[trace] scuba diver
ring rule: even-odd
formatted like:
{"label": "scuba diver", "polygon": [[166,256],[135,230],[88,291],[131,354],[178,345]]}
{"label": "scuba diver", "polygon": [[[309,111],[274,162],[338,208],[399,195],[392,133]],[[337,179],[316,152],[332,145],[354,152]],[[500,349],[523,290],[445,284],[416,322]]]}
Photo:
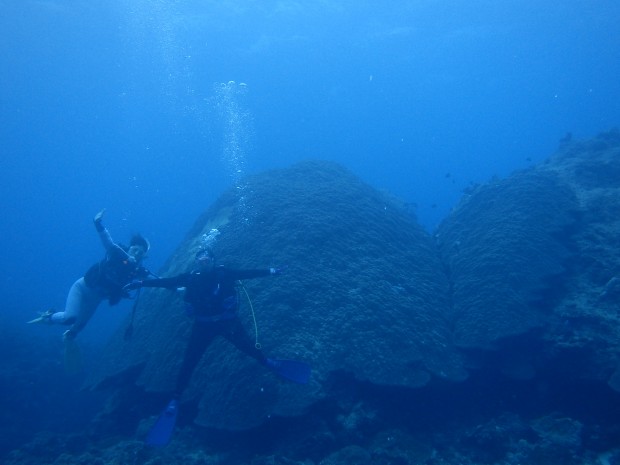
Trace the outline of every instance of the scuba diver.
{"label": "scuba diver", "polygon": [[[311,369],[306,363],[290,360],[279,360],[266,357],[261,350],[259,344],[252,341],[237,315],[239,304],[237,282],[241,280],[282,274],[283,268],[275,268],[248,270],[234,270],[215,264],[215,257],[211,247],[204,244],[195,255],[196,270],[173,277],[136,281],[124,286],[126,291],[149,287],[165,288],[173,290],[184,288],[184,298],[188,314],[194,320],[190,337],[176,382],[173,398],[159,418],[147,437],[147,444],[157,446],[162,446],[167,444],[173,432],[176,419],[178,400],[189,383],[193,371],[211,342],[218,336],[222,336],[240,350],[285,379],[301,384],[308,383]],[[219,232],[215,229],[203,237],[203,242],[212,243]]]}
{"label": "scuba diver", "polygon": [[77,335],[86,325],[103,299],[108,299],[110,305],[115,305],[123,298],[130,297],[123,287],[135,279],[143,279],[153,274],[140,265],[150,247],[150,243],[143,236],[136,234],[131,239],[128,248],[115,243],[102,222],[105,208],[95,215],[93,222],[106,251],[104,259],[90,267],[83,277],[79,278],[71,287],[68,294],[64,311],[56,312],[49,310],[43,313],[37,318],[27,323],[41,323],[71,325],[63,334],[63,339],[66,344],[74,340]]}

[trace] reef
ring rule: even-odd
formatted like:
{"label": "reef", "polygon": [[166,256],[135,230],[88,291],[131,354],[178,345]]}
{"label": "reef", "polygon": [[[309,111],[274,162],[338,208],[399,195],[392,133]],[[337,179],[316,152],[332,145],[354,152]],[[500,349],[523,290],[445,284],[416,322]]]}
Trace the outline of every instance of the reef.
{"label": "reef", "polygon": [[[329,378],[338,372],[354,373],[356,379],[374,384],[415,388],[425,385],[433,376],[458,382],[468,376],[460,356],[452,342],[450,322],[446,317],[450,309],[449,284],[432,239],[397,202],[368,186],[345,169],[331,162],[305,162],[288,169],[270,172],[248,179],[241,198],[236,189],[227,193],[201,217],[161,274],[166,277],[190,269],[202,235],[214,227],[220,231],[216,247],[217,262],[244,269],[288,265],[285,275],[273,279],[253,280],[245,284],[257,314],[263,351],[275,357],[305,360],[313,366],[312,380],[306,387],[285,383],[223,341],[210,349],[196,371],[185,400],[195,399],[199,404],[196,423],[205,426],[239,430],[257,426],[274,416],[295,416],[328,397]],[[166,290],[144,291],[138,308],[133,338],[128,344],[119,333],[106,350],[106,357],[89,382],[93,387],[125,373],[135,377],[131,381],[146,391],[171,391],[191,326],[179,296]],[[247,307],[243,312],[248,330],[253,327]]]}
{"label": "reef", "polygon": [[[179,429],[171,444],[162,452],[146,448],[140,441],[172,389],[191,326],[178,291],[143,290],[136,312],[132,339],[127,340],[122,329],[113,337],[84,387],[109,392],[107,405],[92,422],[85,441],[91,449],[75,450],[57,463],[85,463],[288,464],[546,464],[620,463],[620,425],[615,414],[620,407],[620,324],[620,132],[614,130],[587,141],[565,141],[546,162],[469,189],[433,234],[424,231],[402,202],[366,184],[341,165],[323,161],[310,161],[249,177],[243,185],[224,193],[199,219],[160,272],[165,277],[189,270],[203,234],[216,227],[220,232],[216,245],[217,261],[238,269],[288,265],[284,275],[245,282],[258,322],[258,337],[267,355],[306,361],[314,367],[310,383],[303,386],[285,382],[222,340],[204,355],[181,402]],[[28,463],[27,448],[13,452],[6,464]],[[247,301],[240,312],[247,329],[254,328]],[[99,442],[96,437],[118,438],[113,444]]]}

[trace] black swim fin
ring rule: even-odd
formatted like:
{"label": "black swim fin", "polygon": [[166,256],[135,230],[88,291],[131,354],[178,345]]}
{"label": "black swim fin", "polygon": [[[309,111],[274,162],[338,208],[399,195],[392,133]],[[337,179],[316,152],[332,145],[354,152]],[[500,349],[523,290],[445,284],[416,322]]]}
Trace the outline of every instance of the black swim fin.
{"label": "black swim fin", "polygon": [[268,358],[265,363],[270,369],[282,377],[290,381],[300,384],[304,384],[308,383],[311,373],[311,368],[307,363],[290,360],[281,360]]}
{"label": "black swim fin", "polygon": [[162,447],[168,444],[174,431],[178,412],[178,402],[176,399],[172,399],[159,417],[147,435],[146,444],[155,447]]}

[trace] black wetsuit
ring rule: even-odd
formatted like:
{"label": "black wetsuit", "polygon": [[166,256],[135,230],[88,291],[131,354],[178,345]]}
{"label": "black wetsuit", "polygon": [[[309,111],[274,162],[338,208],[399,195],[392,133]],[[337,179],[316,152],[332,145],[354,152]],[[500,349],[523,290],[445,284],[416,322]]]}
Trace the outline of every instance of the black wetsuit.
{"label": "black wetsuit", "polygon": [[128,293],[122,289],[127,284],[135,280],[144,279],[152,275],[147,269],[141,266],[133,257],[129,255],[125,249],[113,241],[107,229],[102,225],[101,221],[96,221],[95,226],[102,242],[106,250],[106,255],[104,259],[90,267],[84,276],[84,282],[89,288],[98,290],[104,298],[108,299],[110,305],[115,305],[119,303],[121,299],[129,297]]}
{"label": "black wetsuit", "polygon": [[245,330],[237,316],[237,310],[239,305],[236,281],[271,275],[271,270],[267,269],[257,270],[232,270],[219,266],[207,271],[198,271],[182,274],[176,277],[146,280],[140,284],[144,287],[156,287],[172,289],[184,287],[185,291],[184,299],[188,306],[188,312],[194,319],[191,335],[177,380],[175,393],[179,397],[187,386],[195,367],[210,344],[216,336],[223,336],[240,350],[264,364],[266,357],[255,345]]}

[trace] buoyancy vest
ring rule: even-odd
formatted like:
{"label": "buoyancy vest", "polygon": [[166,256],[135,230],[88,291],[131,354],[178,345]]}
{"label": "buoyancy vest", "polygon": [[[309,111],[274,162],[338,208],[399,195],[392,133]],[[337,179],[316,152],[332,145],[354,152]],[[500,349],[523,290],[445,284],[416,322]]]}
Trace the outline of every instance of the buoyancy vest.
{"label": "buoyancy vest", "polygon": [[138,265],[134,260],[129,257],[123,259],[107,256],[103,260],[91,266],[84,275],[85,284],[92,288],[99,288],[104,294],[109,301],[110,305],[116,305],[127,293],[122,289],[125,285],[138,278],[143,278],[148,276],[148,271],[144,268]]}
{"label": "buoyancy vest", "polygon": [[229,319],[227,318],[221,318],[224,314],[228,317],[235,317],[239,304],[238,292],[235,285],[235,281],[228,278],[224,267],[219,266],[211,272],[201,273],[192,273],[192,284],[186,287],[184,298],[188,315],[195,318],[199,321],[203,320],[205,321],[221,319]]}

